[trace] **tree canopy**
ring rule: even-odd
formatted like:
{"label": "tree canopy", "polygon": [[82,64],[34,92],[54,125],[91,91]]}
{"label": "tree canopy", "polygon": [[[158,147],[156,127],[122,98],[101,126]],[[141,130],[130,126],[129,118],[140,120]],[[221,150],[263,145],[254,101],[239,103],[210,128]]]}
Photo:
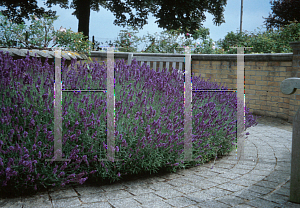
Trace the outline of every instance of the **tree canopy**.
{"label": "tree canopy", "polygon": [[272,14],[269,14],[269,17],[263,19],[267,19],[264,22],[268,30],[275,28],[280,29],[278,28],[283,27],[290,24],[289,21],[293,21],[296,20],[300,23],[300,15],[299,11],[300,7],[300,0],[273,0],[275,1],[270,1],[272,12]]}
{"label": "tree canopy", "polygon": [[56,11],[48,10],[47,12],[43,7],[39,8],[37,5],[37,1],[35,0],[26,0],[28,1],[20,0],[1,0],[0,2],[0,6],[5,7],[7,8],[5,10],[1,10],[2,14],[5,16],[14,23],[18,24],[25,23],[24,19],[30,20],[29,14],[30,15],[35,15],[39,18],[42,18],[44,14],[49,15],[47,16],[53,17],[56,15]]}
{"label": "tree canopy", "polygon": [[[78,32],[82,32],[85,36],[89,37],[89,31],[90,9],[98,12],[100,6],[112,12],[115,16],[114,25],[126,27],[126,25],[135,27],[142,29],[144,25],[148,23],[147,21],[149,13],[152,13],[158,20],[154,23],[158,23],[158,27],[170,30],[176,30],[180,28],[182,29],[182,34],[191,33],[197,29],[201,28],[203,24],[202,23],[207,19],[203,12],[210,12],[214,17],[214,24],[218,26],[225,22],[223,12],[228,0],[188,0],[190,1],[180,0],[114,0],[109,1],[101,0],[72,0],[70,7],[76,10],[72,13],[79,21],[78,28]],[[69,9],[68,0],[47,0],[45,4],[49,8],[54,4],[66,9]],[[2,6],[6,6],[8,11],[3,13],[6,17],[11,18],[8,14],[15,9],[7,4],[2,4]],[[26,9],[26,14],[19,14],[18,18],[25,17],[29,13],[38,11],[36,7],[35,10]],[[23,0],[13,0],[14,4],[24,8],[28,5],[19,3]],[[33,5],[36,0],[29,0]],[[101,20],[92,20],[94,21],[98,21],[101,26]],[[4,0],[4,2],[11,2],[11,0]],[[128,18],[125,16],[126,12],[130,17]],[[134,15],[133,9],[136,10]]]}

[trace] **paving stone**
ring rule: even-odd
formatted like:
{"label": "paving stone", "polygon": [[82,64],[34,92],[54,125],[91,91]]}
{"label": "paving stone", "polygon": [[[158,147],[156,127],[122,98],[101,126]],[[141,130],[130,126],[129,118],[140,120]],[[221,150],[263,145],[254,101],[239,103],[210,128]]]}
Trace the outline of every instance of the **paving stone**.
{"label": "paving stone", "polygon": [[142,206],[143,205],[135,200],[136,199],[130,198],[123,198],[125,199],[121,199],[109,200],[109,202],[112,206],[113,204],[113,207],[118,208],[141,208]]}
{"label": "paving stone", "polygon": [[155,202],[156,201],[162,201],[163,199],[163,198],[159,196],[155,193],[156,194],[152,193],[145,193],[147,194],[142,194],[137,196],[131,197],[133,198],[140,203],[144,205]]}
{"label": "paving stone", "polygon": [[242,166],[246,165],[247,166],[251,166],[253,168],[256,164],[256,162],[254,161],[244,160],[243,160],[239,161],[239,163],[235,166],[241,165]]}
{"label": "paving stone", "polygon": [[[117,190],[124,190],[128,188],[125,186],[125,183],[119,184],[118,182],[117,184],[103,185],[98,187],[100,188],[106,192]],[[140,185],[139,183],[135,183],[136,185]]]}
{"label": "paving stone", "polygon": [[223,208],[227,208],[232,207],[224,203],[213,200],[207,200],[203,202],[202,202],[196,205],[199,206],[202,208],[211,207],[216,208],[214,207]]}
{"label": "paving stone", "polygon": [[255,185],[269,188],[274,189],[281,183],[269,181],[258,181]]}
{"label": "paving stone", "polygon": [[229,170],[228,174],[232,173],[237,174],[243,175],[250,172],[252,170],[247,169],[243,170],[245,169],[240,169],[234,168],[230,170]]}
{"label": "paving stone", "polygon": [[14,207],[12,208],[19,207],[23,207],[21,206],[25,203],[23,202],[21,197],[18,197],[16,198],[0,199],[0,207],[6,207],[4,208]]}
{"label": "paving stone", "polygon": [[52,204],[54,208],[58,208],[75,207],[79,207],[81,204],[81,202],[80,202],[78,197],[74,197],[72,198],[64,198],[56,199],[52,200]]}
{"label": "paving stone", "polygon": [[79,198],[83,203],[87,203],[102,202],[107,202],[107,199],[105,194],[103,193],[98,193],[96,194],[92,194],[79,196]]}
{"label": "paving stone", "polygon": [[115,199],[126,198],[134,196],[128,192],[124,190],[114,190],[112,191],[103,193],[103,196],[107,198],[108,200],[113,199]]}
{"label": "paving stone", "polygon": [[231,159],[225,158],[223,159],[222,160],[222,161],[225,165],[225,163],[228,164],[236,165],[238,162],[238,160],[236,159]]}
{"label": "paving stone", "polygon": [[144,193],[154,192],[154,190],[149,187],[151,186],[147,185],[141,185],[139,186],[128,186],[130,187],[126,190],[129,192],[134,195],[138,195]]}
{"label": "paving stone", "polygon": [[258,198],[254,200],[249,201],[251,202],[246,202],[245,204],[257,207],[272,208],[273,208],[279,205],[280,204],[276,203],[266,200]]}
{"label": "paving stone", "polygon": [[49,208],[51,207],[52,208],[52,204],[50,200],[49,199],[49,195],[47,194],[41,195],[39,194],[32,197],[26,197],[22,198],[23,206],[23,208],[41,207]]}
{"label": "paving stone", "polygon": [[272,171],[274,172],[270,173],[269,177],[270,175],[270,177],[281,178],[285,179],[289,177],[290,175],[291,174],[284,171]]}
{"label": "paving stone", "polygon": [[216,200],[229,205],[234,207],[239,204],[244,203],[244,200],[238,197],[229,195],[229,196],[217,198]]}
{"label": "paving stone", "polygon": [[175,187],[167,183],[162,182],[158,182],[160,183],[157,183],[149,185],[150,188],[155,190],[158,191],[156,190],[168,189],[172,189]]}
{"label": "paving stone", "polygon": [[[173,173],[172,174],[170,173],[168,174],[166,174],[162,176],[158,176],[161,178],[166,179],[175,179],[180,178],[183,176],[181,174]],[[188,171],[187,174],[194,174],[190,169],[189,173]]]}
{"label": "paving stone", "polygon": [[186,177],[181,177],[183,178],[179,178],[171,180],[167,182],[166,183],[171,185],[175,187],[179,187],[185,185],[190,184],[190,181],[183,179]]}
{"label": "paving stone", "polygon": [[263,198],[272,202],[275,202],[281,204],[287,202],[289,199],[289,197],[287,196],[277,194],[273,192],[272,194],[265,196]]}
{"label": "paving stone", "polygon": [[285,179],[287,178],[283,178],[279,176],[278,177],[274,177],[269,175],[270,176],[267,176],[262,180],[266,181],[270,181],[274,182],[281,183],[287,180]]}
{"label": "paving stone", "polygon": [[290,189],[280,187],[279,189],[274,191],[273,193],[280,194],[281,195],[290,196]]}
{"label": "paving stone", "polygon": [[155,192],[155,194],[165,199],[173,198],[174,197],[180,196],[184,195],[180,192],[174,189],[162,189],[164,190],[159,190]]}
{"label": "paving stone", "polygon": [[265,170],[255,169],[251,171],[250,174],[252,174],[264,176],[268,176],[272,171]]}
{"label": "paving stone", "polygon": [[252,170],[255,166],[254,165],[252,166],[247,165],[237,164],[237,165],[233,167],[236,169],[243,169]]}
{"label": "paving stone", "polygon": [[68,188],[66,189],[58,189],[54,191],[49,191],[49,194],[52,200],[57,200],[66,198],[77,197],[78,195],[73,188]]}
{"label": "paving stone", "polygon": [[223,163],[219,163],[215,165],[215,167],[220,168],[226,169],[230,169],[235,165],[233,164],[228,164],[221,162]]}
{"label": "paving stone", "polygon": [[197,204],[196,202],[191,200],[191,199],[184,197],[176,197],[172,198],[164,201],[171,205],[175,207],[181,208],[182,207],[186,207],[188,206]]}
{"label": "paving stone", "polygon": [[169,208],[174,207],[164,201],[160,200],[159,201],[155,201],[150,203],[144,204],[141,206],[144,208],[157,208],[155,207],[159,208],[157,207]]}
{"label": "paving stone", "polygon": [[212,172],[221,173],[219,174],[225,173],[229,170],[228,169],[220,168],[214,166],[211,170]]}
{"label": "paving stone", "polygon": [[211,171],[201,171],[203,172],[199,172],[196,174],[202,177],[208,178],[209,177],[213,177],[219,175],[219,173]]}
{"label": "paving stone", "polygon": [[102,188],[94,186],[89,186],[86,185],[82,186],[74,187],[75,191],[77,191],[77,192],[80,196],[84,195],[95,194],[99,193],[103,193],[105,191]]}
{"label": "paving stone", "polygon": [[112,208],[112,206],[107,202],[99,202],[97,203],[93,203],[83,204],[82,203],[80,207],[85,208]]}
{"label": "paving stone", "polygon": [[240,198],[245,199],[245,202],[255,199],[259,197],[263,197],[263,195],[259,193],[251,191],[252,190],[245,189],[244,190],[238,191],[232,194],[232,196],[236,196]]}
{"label": "paving stone", "polygon": [[198,181],[197,183],[193,183],[193,186],[197,187],[195,188],[199,187],[201,189],[207,189],[218,185],[220,184],[212,181],[204,180],[202,181]]}
{"label": "paving stone", "polygon": [[273,171],[275,168],[275,163],[274,165],[272,164],[264,164],[259,162],[255,167],[256,170],[260,169],[258,170]]}
{"label": "paving stone", "polygon": [[191,193],[188,195],[186,197],[197,202],[201,202],[208,199],[222,197],[227,195],[232,194],[232,192],[218,188],[214,187],[209,189],[208,189],[197,192]]}
{"label": "paving stone", "polygon": [[238,205],[234,207],[241,208],[250,208],[254,207],[246,204],[240,204],[242,205]]}
{"label": "paving stone", "polygon": [[226,190],[234,192],[234,191],[238,191],[244,189],[245,187],[235,184],[228,182],[217,186],[215,187],[219,188],[226,189]]}
{"label": "paving stone", "polygon": [[275,189],[264,187],[254,185],[250,187],[249,186],[249,190],[254,191],[252,192],[256,192],[264,195],[269,193]]}
{"label": "paving stone", "polygon": [[231,179],[235,179],[240,177],[243,175],[232,173],[225,173],[223,174],[219,174],[219,177],[222,177]]}
{"label": "paving stone", "polygon": [[263,180],[265,177],[266,176],[262,176],[256,175],[247,174],[242,176],[241,175],[240,179],[248,180],[257,181]]}
{"label": "paving stone", "polygon": [[232,183],[243,186],[248,187],[253,185],[254,183],[255,185],[255,181],[249,180],[238,178],[239,179],[234,179],[230,182]]}
{"label": "paving stone", "polygon": [[290,181],[288,181],[288,182],[280,187],[289,189],[290,187]]}
{"label": "paving stone", "polygon": [[193,186],[189,184],[187,185],[183,185],[179,187],[175,187],[174,189],[182,193],[187,194],[201,190],[201,188]]}
{"label": "paving stone", "polygon": [[213,177],[206,179],[209,181],[220,184],[225,183],[232,180],[232,179],[222,177],[216,176],[217,177]]}
{"label": "paving stone", "polygon": [[284,208],[300,208],[300,204],[298,204],[290,202],[287,202],[284,204],[277,207]]}

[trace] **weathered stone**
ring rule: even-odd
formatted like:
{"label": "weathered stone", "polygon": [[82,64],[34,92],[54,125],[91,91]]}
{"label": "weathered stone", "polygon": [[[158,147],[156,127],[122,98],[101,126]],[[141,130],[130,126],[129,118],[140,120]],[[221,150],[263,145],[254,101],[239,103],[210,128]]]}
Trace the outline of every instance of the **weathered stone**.
{"label": "weathered stone", "polygon": [[[293,121],[293,127],[292,144],[292,148],[291,167],[291,172],[290,193],[290,201],[297,203],[300,203],[300,108],[298,108],[298,110],[295,115]],[[300,78],[294,78],[296,77],[292,78],[289,78],[284,80],[281,84],[281,89],[282,93],[287,94],[292,94],[296,92],[296,89],[300,89]]]}

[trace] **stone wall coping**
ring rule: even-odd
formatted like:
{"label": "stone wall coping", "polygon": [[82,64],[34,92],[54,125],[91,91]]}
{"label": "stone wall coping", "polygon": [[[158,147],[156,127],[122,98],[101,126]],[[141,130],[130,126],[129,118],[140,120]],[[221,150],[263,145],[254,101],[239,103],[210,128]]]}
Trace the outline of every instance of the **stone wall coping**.
{"label": "stone wall coping", "polygon": [[[45,50],[31,49],[26,49],[8,48],[0,48],[0,51],[4,51],[3,52],[5,55],[8,51],[10,56],[15,56],[26,57],[28,50],[31,57],[35,57],[35,55],[39,58],[41,57],[51,59],[55,58],[54,51]],[[75,59],[84,60],[88,58],[86,55],[87,54],[80,54],[76,52],[68,51],[61,51],[61,55],[67,60]]]}
{"label": "stone wall coping", "polygon": [[[274,61],[282,62],[280,61],[292,61],[293,53],[267,53],[265,54],[244,54],[245,63],[246,62],[253,61],[257,62]],[[193,61],[221,61],[236,62],[237,60],[237,54],[192,54],[191,56]],[[133,56],[140,56],[173,57],[185,57],[185,54],[181,54],[161,53],[133,53]],[[92,59],[98,57],[106,58],[107,56],[107,52],[93,51],[91,53],[91,57]],[[129,52],[114,52],[114,57],[120,59],[125,59],[127,60]]]}

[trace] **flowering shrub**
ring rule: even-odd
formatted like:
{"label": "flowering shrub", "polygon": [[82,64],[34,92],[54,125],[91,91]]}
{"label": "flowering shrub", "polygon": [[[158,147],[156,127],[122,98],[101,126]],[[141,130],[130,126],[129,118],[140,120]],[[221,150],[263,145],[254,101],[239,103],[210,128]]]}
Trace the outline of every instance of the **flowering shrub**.
{"label": "flowering shrub", "polygon": [[[115,162],[107,161],[98,162],[98,159],[106,159],[107,144],[106,121],[106,94],[102,92],[79,92],[75,91],[62,93],[62,158],[72,160],[68,162],[46,162],[45,159],[54,159],[54,88],[54,64],[50,65],[46,61],[44,66],[37,58],[29,58],[29,53],[25,60],[14,60],[7,54],[0,53],[1,106],[0,127],[0,193],[20,194],[26,190],[36,191],[49,186],[65,186],[77,183],[82,184],[89,178],[99,180],[120,180],[124,175],[137,174],[143,171],[153,172],[166,167],[168,171],[174,172],[179,168],[184,168],[204,163],[219,155],[226,154],[232,150],[236,133],[236,108],[237,104],[236,93],[226,92],[193,92],[193,117],[192,128],[193,158],[201,161],[183,161],[184,139],[184,79],[180,77],[177,70],[171,72],[155,72],[145,65],[139,66],[134,58],[131,65],[126,65],[124,60],[117,60],[114,66],[115,72],[115,93],[116,97],[115,116],[115,158],[124,160]],[[88,64],[77,64],[78,74],[68,69],[63,58],[62,63],[62,89],[107,89],[106,83],[107,67],[104,63],[92,62]],[[207,82],[199,77],[193,77],[193,89],[228,89],[216,83]],[[257,124],[246,106],[246,128]],[[74,58],[70,68],[74,70]]]}

